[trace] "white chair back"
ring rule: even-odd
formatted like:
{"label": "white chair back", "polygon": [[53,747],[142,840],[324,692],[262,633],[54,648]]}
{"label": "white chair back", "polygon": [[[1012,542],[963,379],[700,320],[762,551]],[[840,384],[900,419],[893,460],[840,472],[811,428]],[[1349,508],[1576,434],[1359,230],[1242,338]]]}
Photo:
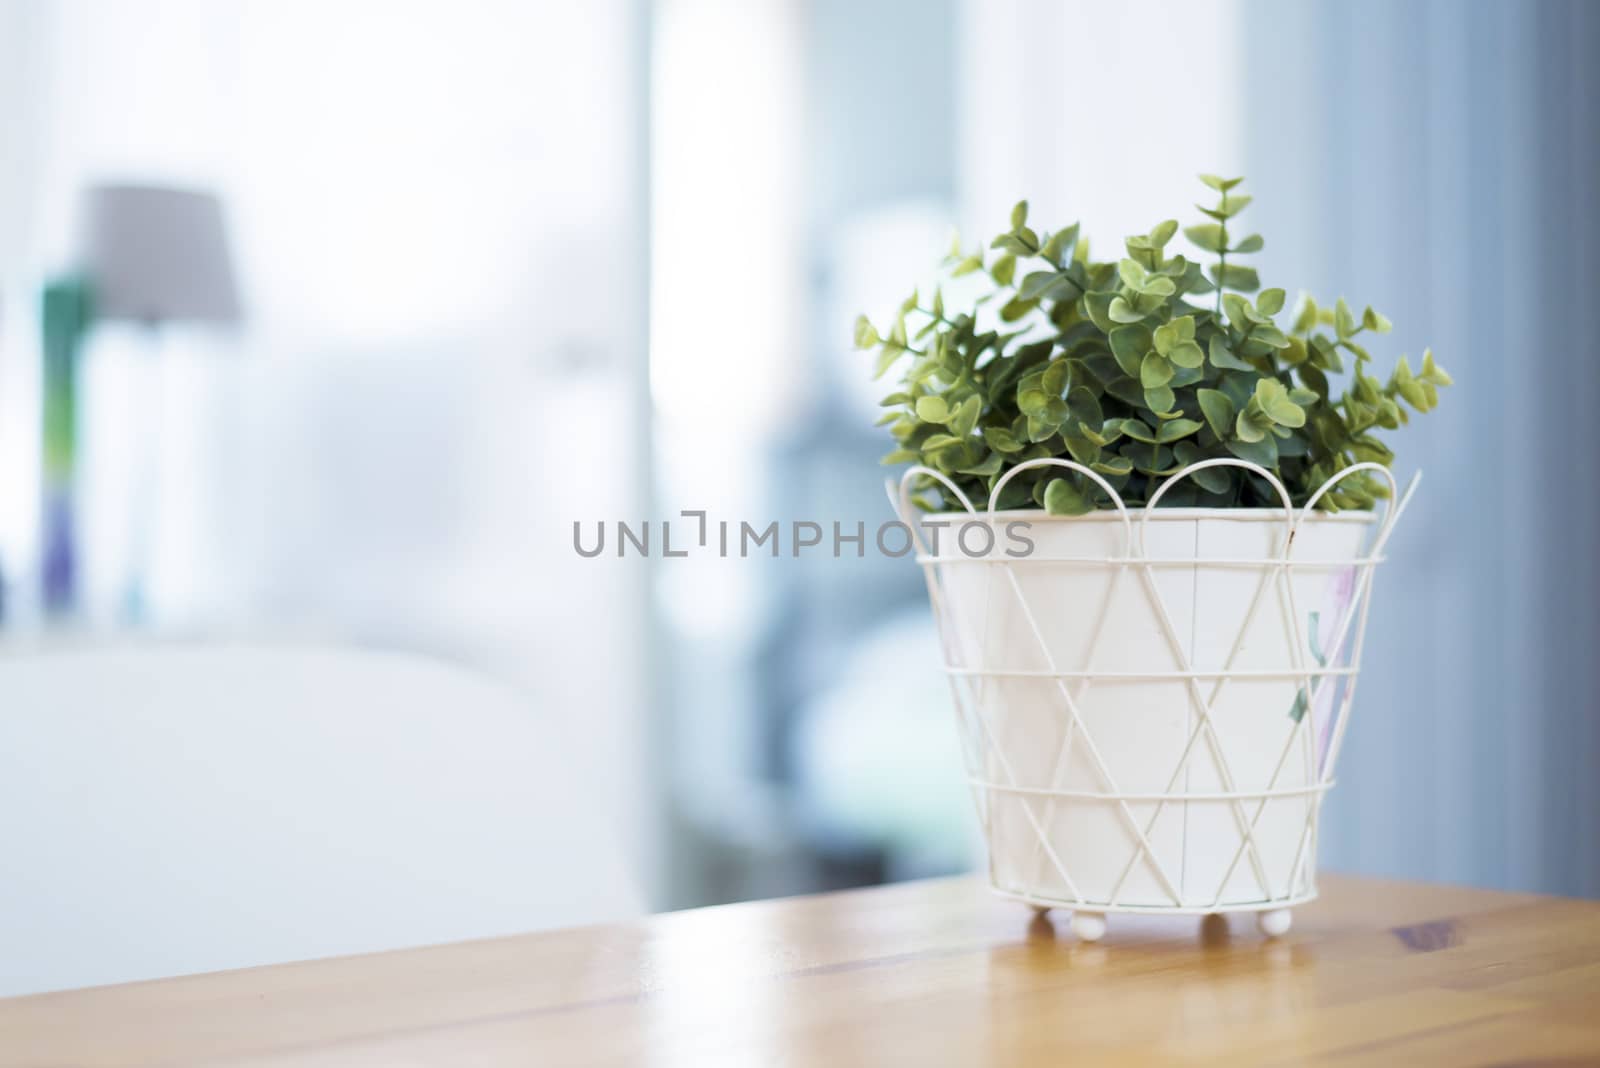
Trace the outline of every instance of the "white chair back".
{"label": "white chair back", "polygon": [[628,917],[641,911],[641,897],[624,864],[617,830],[603,815],[606,799],[585,797],[582,760],[563,743],[550,717],[514,693],[461,669],[414,657],[366,652],[161,646],[0,656],[0,996],[447,941]]}

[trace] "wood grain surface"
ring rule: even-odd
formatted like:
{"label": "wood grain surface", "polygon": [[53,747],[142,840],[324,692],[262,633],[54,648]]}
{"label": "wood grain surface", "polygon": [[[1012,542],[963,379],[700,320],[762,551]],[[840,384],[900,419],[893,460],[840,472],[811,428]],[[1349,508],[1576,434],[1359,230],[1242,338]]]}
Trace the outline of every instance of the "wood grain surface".
{"label": "wood grain surface", "polygon": [[0,1000],[0,1065],[589,1065],[1020,1065],[1210,1063],[1445,1064],[1600,1063],[1600,903],[1351,878],[1323,877],[1321,900],[1298,911],[1292,935],[1264,940],[1248,919],[1112,917],[1105,942],[1081,945],[1068,932],[1064,916],[1039,919],[965,878],[679,912],[630,923]]}

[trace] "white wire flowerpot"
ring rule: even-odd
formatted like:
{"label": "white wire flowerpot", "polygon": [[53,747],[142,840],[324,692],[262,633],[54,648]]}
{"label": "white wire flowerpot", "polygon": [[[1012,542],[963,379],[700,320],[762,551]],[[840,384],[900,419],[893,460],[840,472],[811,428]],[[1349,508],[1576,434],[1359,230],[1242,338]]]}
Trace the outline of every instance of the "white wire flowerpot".
{"label": "white wire flowerpot", "polygon": [[[914,530],[938,624],[970,783],[987,846],[989,878],[994,891],[1041,908],[1070,908],[1078,934],[1092,940],[1104,932],[1103,913],[1256,911],[1269,935],[1288,930],[1289,908],[1315,898],[1318,819],[1348,722],[1376,566],[1406,500],[1392,494],[1387,512],[1318,512],[1314,505],[1341,477],[1374,469],[1395,488],[1387,469],[1366,463],[1341,473],[1298,510],[1272,474],[1245,461],[1209,460],[1172,475],[1142,510],[1129,510],[1097,474],[1070,461],[1045,458],[1020,465],[1007,475],[1046,465],[1076,470],[1099,483],[1116,507],[1078,517],[1052,517],[1040,512],[979,512],[939,472],[913,467],[901,481],[896,507]],[[1241,466],[1273,482],[1284,505],[1276,509],[1157,508],[1171,486],[1206,466]],[[967,508],[966,513],[913,518],[910,487],[920,474],[942,482]],[[958,536],[971,523],[989,530]]]}

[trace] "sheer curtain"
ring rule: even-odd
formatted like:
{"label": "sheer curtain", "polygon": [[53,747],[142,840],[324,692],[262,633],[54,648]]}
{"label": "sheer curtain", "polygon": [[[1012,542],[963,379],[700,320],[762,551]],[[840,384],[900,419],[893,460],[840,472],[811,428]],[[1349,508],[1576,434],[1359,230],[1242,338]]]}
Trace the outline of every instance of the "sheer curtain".
{"label": "sheer curtain", "polygon": [[1595,471],[1600,340],[1586,325],[1600,242],[1600,88],[1591,60],[1600,44],[1600,7],[1570,0],[1534,4],[1229,0],[1199,4],[971,0],[964,9],[962,150],[965,217],[990,232],[1016,197],[1029,195],[1047,216],[1110,222],[1091,234],[1100,250],[1195,200],[1195,171],[1244,173],[1256,198],[1252,227],[1267,235],[1262,275],[1379,308],[1397,323],[1382,349],[1387,359],[1430,346],[1457,380],[1440,407],[1400,437],[1397,467],[1427,471],[1418,500],[1397,532],[1377,593],[1357,707],[1323,833],[1324,865],[1390,875],[1600,895],[1600,673],[1595,670],[1600,522]]}
{"label": "sheer curtain", "polygon": [[1600,439],[1591,410],[1600,399],[1600,337],[1584,326],[1600,247],[1600,80],[1592,61],[1600,42],[1600,8],[1577,0],[1536,3],[1361,2],[1294,5],[1249,2],[1238,11],[1251,62],[1242,72],[1248,128],[1246,166],[1262,194],[1257,221],[1270,236],[1264,267],[1387,309],[1396,324],[1392,347],[1413,353],[1430,344],[1458,381],[1443,405],[1405,434],[1401,460],[1428,472],[1417,506],[1399,530],[1369,637],[1361,700],[1326,841],[1329,861],[1363,869],[1567,893],[1600,894],[1600,674],[1595,669],[1600,521],[1595,468]]}

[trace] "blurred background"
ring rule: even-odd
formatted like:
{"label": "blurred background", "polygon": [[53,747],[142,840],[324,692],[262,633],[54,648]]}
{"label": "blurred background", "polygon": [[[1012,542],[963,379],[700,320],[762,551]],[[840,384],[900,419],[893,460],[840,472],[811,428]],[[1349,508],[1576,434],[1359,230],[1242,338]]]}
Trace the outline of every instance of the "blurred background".
{"label": "blurred background", "polygon": [[423,653],[501,679],[561,733],[656,909],[966,870],[979,856],[922,579],[911,561],[880,557],[579,559],[571,524],[665,519],[689,508],[732,520],[884,521],[876,383],[849,341],[856,312],[882,317],[935,265],[956,225],[970,238],[998,231],[1019,197],[1047,227],[1079,219],[1102,250],[1194,203],[1197,171],[1247,175],[1268,283],[1377,306],[1397,324],[1379,362],[1431,345],[1459,384],[1397,443],[1400,471],[1428,471],[1381,578],[1356,716],[1322,833],[1325,866],[1377,874],[1600,896],[1600,509],[1596,503],[1600,346],[1587,309],[1600,287],[1600,6],[1581,1],[1097,3],[1025,0],[596,0],[581,5],[500,0],[0,0],[0,649],[253,639]]}

